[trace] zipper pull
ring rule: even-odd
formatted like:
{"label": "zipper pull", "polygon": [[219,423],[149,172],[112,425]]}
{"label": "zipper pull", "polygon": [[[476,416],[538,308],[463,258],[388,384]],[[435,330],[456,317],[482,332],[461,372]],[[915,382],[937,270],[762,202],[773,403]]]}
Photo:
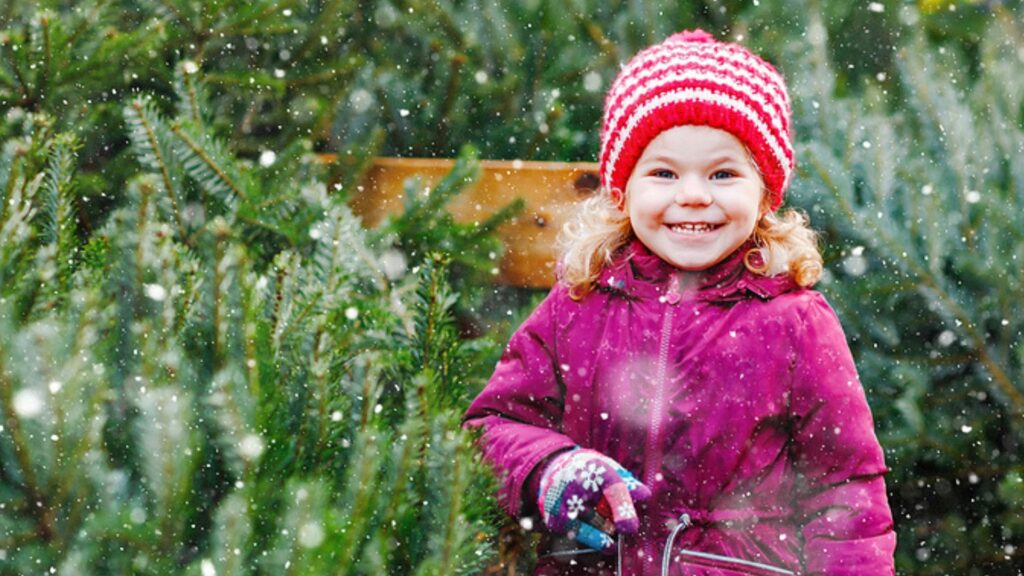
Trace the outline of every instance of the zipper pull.
{"label": "zipper pull", "polygon": [[671,279],[664,295],[659,299],[662,303],[667,302],[672,305],[676,305],[680,301],[682,296],[680,293],[680,283],[677,275],[673,275]]}

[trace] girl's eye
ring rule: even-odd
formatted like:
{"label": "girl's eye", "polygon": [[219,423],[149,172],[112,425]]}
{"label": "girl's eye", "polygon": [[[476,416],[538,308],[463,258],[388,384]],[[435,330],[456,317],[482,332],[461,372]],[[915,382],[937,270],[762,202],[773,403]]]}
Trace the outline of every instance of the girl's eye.
{"label": "girl's eye", "polygon": [[675,174],[671,171],[666,169],[660,169],[652,171],[651,175],[657,178],[674,178]]}
{"label": "girl's eye", "polygon": [[735,173],[729,170],[719,170],[714,172],[711,176],[712,180],[726,179],[730,178],[735,177]]}

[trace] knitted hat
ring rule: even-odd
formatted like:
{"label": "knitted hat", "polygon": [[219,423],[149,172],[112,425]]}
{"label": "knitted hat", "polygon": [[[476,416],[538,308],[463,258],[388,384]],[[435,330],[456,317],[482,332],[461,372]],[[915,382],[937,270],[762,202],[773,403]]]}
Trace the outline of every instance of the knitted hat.
{"label": "knitted hat", "polygon": [[771,209],[775,210],[780,206],[794,168],[794,155],[790,135],[790,103],[782,77],[771,65],[738,44],[719,42],[702,30],[680,32],[634,56],[619,73],[606,97],[601,137],[600,169],[602,182],[606,189],[623,191],[636,163],[649,143],[663,131],[682,125],[704,125],[730,132],[747,147],[760,171],[771,197]]}

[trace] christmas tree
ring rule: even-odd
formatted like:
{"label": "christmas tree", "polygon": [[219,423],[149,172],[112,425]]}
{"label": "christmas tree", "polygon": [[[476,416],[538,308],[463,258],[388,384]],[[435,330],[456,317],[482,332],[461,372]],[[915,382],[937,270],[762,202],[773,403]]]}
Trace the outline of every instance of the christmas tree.
{"label": "christmas tree", "polygon": [[[826,228],[829,274],[821,286],[835,305],[851,339],[891,470],[888,477],[900,543],[898,565],[915,574],[1019,574],[1022,537],[1024,410],[1020,265],[1022,254],[1020,203],[1024,197],[1024,85],[1020,76],[1023,29],[1010,11],[996,11],[974,61],[954,44],[930,48],[921,33],[908,28],[909,41],[896,53],[897,73],[892,85],[881,75],[856,97],[835,99],[825,36],[793,50],[807,76],[796,82],[802,167],[793,192],[816,225]],[[920,14],[908,8],[901,16],[914,25]]]}
{"label": "christmas tree", "polygon": [[[246,163],[234,156],[201,119],[206,103],[187,99],[203,92],[186,63],[179,73],[182,100],[179,115],[169,119],[147,98],[132,99],[123,109],[131,150],[142,170],[128,181],[125,199],[83,245],[75,218],[80,200],[76,187],[76,138],[54,130],[53,119],[41,114],[15,115],[0,161],[2,251],[0,255],[0,405],[3,415],[0,442],[0,551],[4,575],[48,571],[61,574],[295,574],[466,573],[488,556],[489,480],[457,422],[481,360],[494,354],[488,342],[463,342],[452,320],[455,298],[446,281],[447,257],[427,253],[410,271],[386,269],[384,255],[338,196],[328,195],[326,185],[302,176],[315,161],[299,145],[280,166]],[[456,171],[463,179],[473,172],[474,156],[467,150]]]}

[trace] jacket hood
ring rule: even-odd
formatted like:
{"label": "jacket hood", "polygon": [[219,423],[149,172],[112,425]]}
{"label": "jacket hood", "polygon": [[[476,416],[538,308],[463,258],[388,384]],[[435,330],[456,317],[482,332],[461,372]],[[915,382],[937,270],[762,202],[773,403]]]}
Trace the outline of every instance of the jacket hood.
{"label": "jacket hood", "polygon": [[[757,247],[749,240],[722,261],[705,271],[698,289],[697,299],[711,302],[735,302],[751,295],[766,301],[781,294],[799,289],[798,285],[789,274],[784,273],[772,276],[766,276],[751,272],[743,262],[748,253]],[[660,298],[670,291],[670,280],[674,267],[649,250],[641,241],[635,239],[626,246],[612,265],[605,268],[599,277],[597,289],[601,291],[616,292],[632,298]],[[749,257],[754,264],[761,263],[760,252],[756,252]]]}

